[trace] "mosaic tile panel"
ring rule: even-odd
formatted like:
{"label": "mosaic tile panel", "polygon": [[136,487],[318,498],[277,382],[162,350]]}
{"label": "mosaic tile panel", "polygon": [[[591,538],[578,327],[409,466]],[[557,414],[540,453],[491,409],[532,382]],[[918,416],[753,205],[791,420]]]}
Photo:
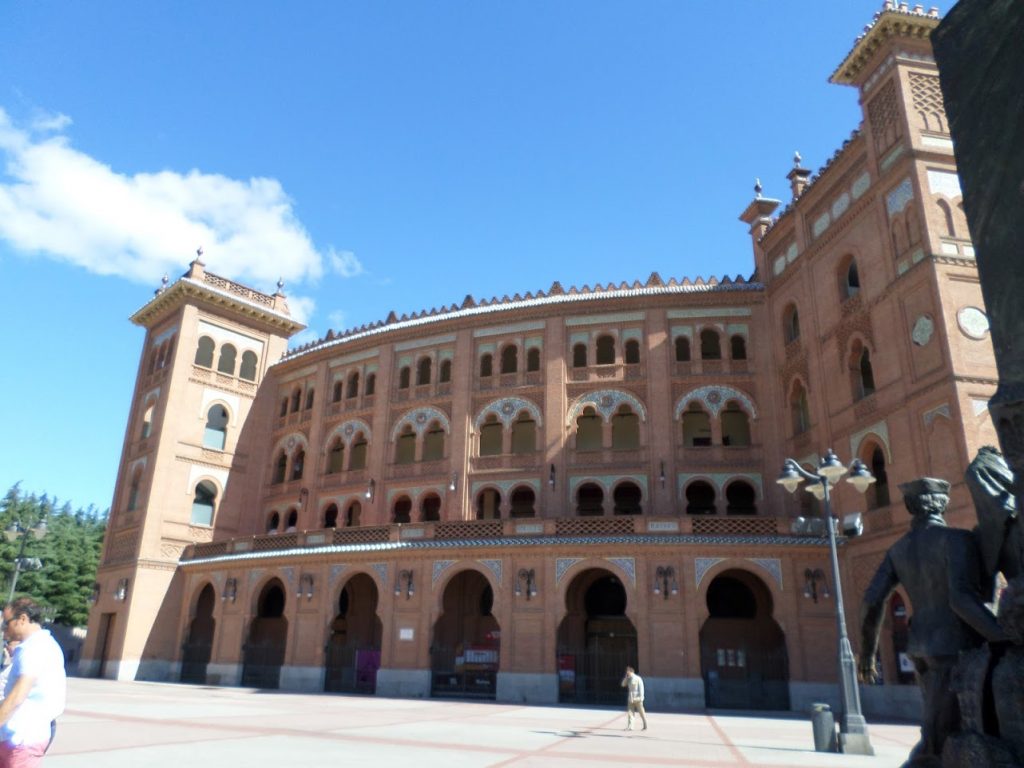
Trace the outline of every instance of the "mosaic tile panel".
{"label": "mosaic tile panel", "polygon": [[422,436],[429,424],[434,421],[438,421],[445,432],[450,434],[451,430],[448,417],[440,410],[431,406],[427,406],[409,411],[398,420],[392,431],[391,440],[395,441],[407,423],[411,425],[418,437]]}
{"label": "mosaic tile panel", "polygon": [[472,495],[475,496],[481,490],[485,488],[496,488],[500,490],[503,496],[507,496],[513,488],[521,486],[528,486],[534,490],[536,494],[540,494],[541,486],[541,482],[539,478],[516,478],[518,479],[494,480],[496,481],[482,480],[474,480],[471,486]]}
{"label": "mosaic tile panel", "polygon": [[583,560],[583,558],[557,558],[555,564],[555,581],[557,585],[569,569],[577,563]]}
{"label": "mosaic tile panel", "polygon": [[326,444],[330,445],[335,436],[340,436],[346,448],[350,446],[352,440],[358,432],[362,432],[368,442],[372,442],[372,436],[370,428],[365,421],[358,419],[353,419],[345,422],[336,427],[330,434],[327,439]]}
{"label": "mosaic tile panel", "polygon": [[606,561],[615,565],[622,569],[627,575],[632,586],[636,587],[636,577],[635,558],[629,557],[622,557],[620,558],[605,558]]}
{"label": "mosaic tile panel", "polygon": [[476,561],[492,572],[499,586],[502,584],[503,561],[499,559],[487,559],[483,560]]}
{"label": "mosaic tile panel", "polygon": [[944,403],[941,405],[931,409],[923,414],[923,422],[926,427],[929,427],[935,419],[941,416],[951,421],[951,411],[948,403]]}
{"label": "mosaic tile panel", "polygon": [[592,475],[587,475],[571,476],[569,479],[569,489],[570,495],[574,494],[576,489],[580,484],[588,482],[595,482],[602,486],[606,494],[610,493],[615,485],[624,480],[629,480],[634,482],[639,485],[643,492],[643,500],[646,500],[648,489],[648,479],[646,475],[637,475],[604,475],[600,476]]}
{"label": "mosaic tile panel", "polygon": [[308,441],[302,432],[293,432],[281,438],[274,447],[271,453],[272,456],[276,456],[280,450],[284,450],[286,454],[290,457],[299,446],[308,453]]}
{"label": "mosaic tile panel", "polygon": [[908,203],[913,199],[913,187],[909,177],[902,180],[899,185],[889,192],[886,196],[886,206],[887,212],[890,217],[903,211]]}
{"label": "mosaic tile panel", "polygon": [[434,560],[432,568],[432,584],[436,584],[436,583],[444,571],[457,562],[454,560]]}
{"label": "mosaic tile panel", "polygon": [[857,432],[850,436],[851,457],[858,457],[861,444],[870,433],[875,435],[882,441],[885,452],[887,462],[892,464],[892,458],[887,423],[883,420],[867,427]]}
{"label": "mosaic tile panel", "polygon": [[781,561],[777,558],[747,558],[748,561],[753,563],[768,571],[776,582],[781,591],[783,587]]}
{"label": "mosaic tile panel", "polygon": [[695,559],[695,584],[698,589],[702,581],[707,572],[716,565],[724,560],[724,558],[699,557]]}
{"label": "mosaic tile panel", "polygon": [[331,566],[329,573],[328,587],[332,592],[339,578],[349,567],[347,564],[335,564]]}
{"label": "mosaic tile panel", "polygon": [[566,326],[600,325],[613,325],[634,322],[643,322],[646,316],[645,311],[633,312],[611,313],[592,315],[566,317],[565,322]]}
{"label": "mosaic tile panel", "polygon": [[666,312],[667,319],[685,319],[715,317],[736,316],[749,316],[753,313],[749,307],[735,307],[703,308],[698,307],[686,309],[671,309]]}

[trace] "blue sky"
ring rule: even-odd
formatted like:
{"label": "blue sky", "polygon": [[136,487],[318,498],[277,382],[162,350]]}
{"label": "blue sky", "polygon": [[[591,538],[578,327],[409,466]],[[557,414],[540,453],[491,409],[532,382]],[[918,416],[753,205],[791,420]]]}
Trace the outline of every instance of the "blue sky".
{"label": "blue sky", "polygon": [[4,292],[0,491],[21,480],[23,488],[106,509],[112,494],[143,332],[126,319],[149,298],[165,272],[176,278],[202,245],[208,270],[269,291],[282,275],[292,306],[310,326],[299,343],[336,329],[462,300],[563,286],[643,280],[654,270],[667,277],[751,274],[752,258],[746,227],[737,220],[759,175],[768,196],[788,198],[786,176],[797,148],[807,167],[817,170],[860,122],[856,91],[826,82],[881,2],[655,2],[443,0],[429,2],[60,2],[4,3],[0,28],[0,266]]}

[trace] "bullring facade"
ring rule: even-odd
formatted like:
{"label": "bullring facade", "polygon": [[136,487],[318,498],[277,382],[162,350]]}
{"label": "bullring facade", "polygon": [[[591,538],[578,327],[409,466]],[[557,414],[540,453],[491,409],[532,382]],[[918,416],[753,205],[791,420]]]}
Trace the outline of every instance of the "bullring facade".
{"label": "bullring facade", "polygon": [[[867,581],[888,544],[907,527],[895,484],[925,474],[952,480],[952,521],[970,521],[962,470],[977,447],[995,438],[984,405],[996,387],[994,362],[928,37],[938,15],[891,5],[880,13],[832,77],[859,89],[865,121],[816,177],[794,161],[787,208],[757,191],[741,216],[753,236],[754,272],[750,279],[666,280],[656,274],[628,284],[550,290],[487,301],[472,300],[343,332],[286,352],[287,338],[298,331],[281,290],[271,296],[218,277],[199,258],[132,317],[147,330],[85,652],[85,669],[102,676],[421,696],[470,696],[533,702],[618,702],[622,667],[631,663],[645,676],[651,706],[799,708],[834,689],[835,605],[822,529],[796,522],[820,514],[813,496],[791,497],[773,482],[787,456],[813,467],[824,448],[865,462],[877,479],[865,498],[846,486],[835,495],[839,512],[864,511],[865,536],[843,542],[841,560],[851,624]],[[892,602],[881,659],[886,685],[864,694],[868,713],[903,705],[908,677],[901,663],[909,604],[898,594]]]}

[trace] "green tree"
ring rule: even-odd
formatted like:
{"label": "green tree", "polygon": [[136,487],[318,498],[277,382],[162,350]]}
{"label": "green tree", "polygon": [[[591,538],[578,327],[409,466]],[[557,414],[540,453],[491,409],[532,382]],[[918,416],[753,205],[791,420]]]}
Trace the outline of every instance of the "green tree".
{"label": "green tree", "polygon": [[[46,536],[37,539],[30,530],[25,533],[25,558],[39,558],[43,566],[38,570],[21,570],[17,584],[17,594],[27,594],[50,608],[54,622],[76,626],[85,626],[88,615],[88,599],[95,581],[108,513],[100,513],[93,507],[73,509],[70,503],[60,504],[46,495],[24,494],[17,483],[6,494],[0,504],[0,526],[7,532],[13,525],[29,530],[45,520]],[[6,598],[14,571],[14,564],[22,544],[20,537],[10,542],[5,535],[0,541],[0,574]]]}

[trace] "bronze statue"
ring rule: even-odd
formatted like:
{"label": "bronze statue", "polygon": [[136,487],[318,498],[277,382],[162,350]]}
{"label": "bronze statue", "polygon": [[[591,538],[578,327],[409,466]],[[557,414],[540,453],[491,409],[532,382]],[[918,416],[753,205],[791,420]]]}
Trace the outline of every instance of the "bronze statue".
{"label": "bronze statue", "polygon": [[949,683],[959,652],[980,647],[984,641],[1002,642],[1007,636],[985,604],[981,555],[975,536],[969,531],[947,527],[943,515],[949,500],[949,482],[932,478],[922,478],[899,485],[907,508],[913,517],[910,531],[891,546],[867,590],[862,609],[861,675],[870,682],[875,679],[875,659],[879,633],[887,600],[897,585],[902,584],[908,593],[912,608],[908,653],[914,665],[923,700],[921,737],[904,766],[939,766],[945,737],[960,726],[959,702]]}

